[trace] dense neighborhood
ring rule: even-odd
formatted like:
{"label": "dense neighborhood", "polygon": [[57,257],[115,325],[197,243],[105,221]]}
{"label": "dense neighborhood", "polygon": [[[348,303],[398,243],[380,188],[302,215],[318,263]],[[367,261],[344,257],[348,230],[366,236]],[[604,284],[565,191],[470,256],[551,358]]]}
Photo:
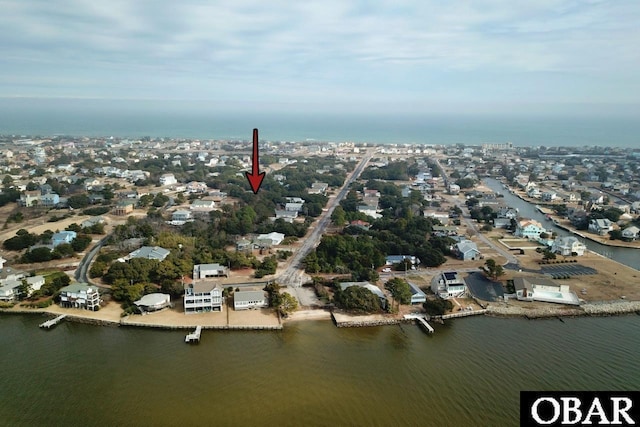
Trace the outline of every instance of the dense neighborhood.
{"label": "dense neighborhood", "polygon": [[[143,315],[173,308],[189,314],[272,308],[283,317],[310,305],[354,313],[402,314],[419,310],[431,316],[484,307],[487,298],[471,283],[479,278],[497,284],[495,297],[577,306],[589,296],[585,289],[554,281],[561,274],[537,276],[504,269],[516,250],[541,264],[576,261],[588,253],[584,238],[627,247],[640,247],[640,152],[598,148],[569,149],[489,144],[478,146],[441,146],[292,143],[261,141],[266,178],[260,193],[249,192],[244,174],[251,165],[247,141],[220,141],[57,137],[47,138],[6,136],[0,139],[0,163],[3,175],[0,203],[3,223],[0,294],[3,306],[45,307],[51,304],[95,311],[111,301],[120,302],[124,315]],[[549,223],[525,217],[498,192],[481,187],[484,178],[498,179],[504,189],[546,213]],[[305,271],[304,295],[280,273],[298,268]],[[325,216],[331,217],[316,245],[305,249],[304,242]],[[558,237],[551,223],[574,233]],[[87,276],[77,272],[86,260]],[[300,256],[300,265],[292,264],[296,254]]]}

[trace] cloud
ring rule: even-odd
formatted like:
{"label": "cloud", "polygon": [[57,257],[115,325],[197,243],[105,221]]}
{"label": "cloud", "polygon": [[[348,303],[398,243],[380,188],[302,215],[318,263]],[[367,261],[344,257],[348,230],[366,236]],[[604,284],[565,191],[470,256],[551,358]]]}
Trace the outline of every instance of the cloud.
{"label": "cloud", "polygon": [[[0,96],[27,94],[119,97],[224,98],[252,94],[263,99],[292,97],[302,102],[315,99],[327,102],[358,96],[368,99],[414,97],[413,91],[435,80],[455,93],[460,86],[483,94],[490,79],[503,75],[505,81],[532,79],[550,94],[563,90],[562,78],[586,77],[584,84],[595,97],[631,96],[620,88],[624,85],[638,87],[640,56],[635,46],[640,45],[640,4],[633,1],[599,1],[547,0],[532,2],[489,0],[469,2],[413,1],[380,1],[373,4],[335,0],[301,2],[242,0],[232,2],[193,0],[170,2],[145,0],[100,2],[81,0],[61,0],[54,3],[38,0],[0,1],[0,47],[7,64],[0,72]],[[599,89],[596,81],[618,79],[621,86],[607,84]],[[475,76],[485,84],[475,87],[468,82]],[[555,75],[545,83],[541,77]]]}

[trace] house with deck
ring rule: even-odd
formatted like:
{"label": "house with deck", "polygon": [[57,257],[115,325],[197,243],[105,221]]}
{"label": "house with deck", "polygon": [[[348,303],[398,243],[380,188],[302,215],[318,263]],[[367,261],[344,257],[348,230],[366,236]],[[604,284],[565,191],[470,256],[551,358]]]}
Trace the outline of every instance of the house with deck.
{"label": "house with deck", "polygon": [[84,283],[74,283],[60,289],[60,306],[67,308],[75,308],[96,311],[98,310],[101,302],[98,289],[97,287],[88,285]]}
{"label": "house with deck", "polygon": [[450,271],[441,273],[437,280],[432,280],[432,291],[441,298],[446,299],[454,297],[463,297],[467,289],[465,280],[456,272]]}
{"label": "house with deck", "polygon": [[565,256],[583,256],[586,250],[586,246],[581,242],[574,236],[564,236],[558,238],[554,240],[551,246],[551,252]]}
{"label": "house with deck", "polygon": [[541,233],[545,233],[546,229],[537,221],[532,219],[524,219],[517,222],[516,227],[514,234],[517,238],[518,237],[536,240],[539,239]]}
{"label": "house with deck", "polygon": [[185,284],[184,289],[184,309],[186,314],[217,311],[219,312],[223,311],[223,304],[222,289],[217,283],[210,281],[200,281],[196,282]]}
{"label": "house with deck", "polygon": [[193,272],[193,281],[215,277],[228,277],[228,271],[226,267],[216,263],[210,264],[200,264],[194,265]]}

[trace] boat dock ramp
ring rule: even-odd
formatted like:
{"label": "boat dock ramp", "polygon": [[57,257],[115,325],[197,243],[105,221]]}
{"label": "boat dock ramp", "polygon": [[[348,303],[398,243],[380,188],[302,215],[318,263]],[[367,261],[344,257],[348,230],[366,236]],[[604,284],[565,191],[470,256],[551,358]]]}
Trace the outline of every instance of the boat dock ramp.
{"label": "boat dock ramp", "polygon": [[53,319],[51,319],[39,325],[40,328],[44,328],[49,329],[57,324],[61,321],[66,317],[66,313]]}
{"label": "boat dock ramp", "polygon": [[415,319],[422,328],[429,334],[434,333],[434,329],[433,328],[427,321],[425,317],[425,315],[419,314],[405,314],[407,315],[403,315],[404,319]]}
{"label": "boat dock ramp", "polygon": [[197,326],[194,332],[187,334],[185,338],[185,343],[199,343],[201,335],[202,327],[203,326]]}

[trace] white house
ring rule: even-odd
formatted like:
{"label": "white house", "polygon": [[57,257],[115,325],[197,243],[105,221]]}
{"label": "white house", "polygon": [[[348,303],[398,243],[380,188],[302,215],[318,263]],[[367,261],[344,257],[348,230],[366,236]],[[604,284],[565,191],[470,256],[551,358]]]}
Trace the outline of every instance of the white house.
{"label": "white house", "polygon": [[200,264],[194,265],[193,272],[193,280],[197,280],[209,278],[214,277],[228,277],[228,272],[226,267],[220,265],[220,264],[215,263],[213,264]]}
{"label": "white house", "polygon": [[545,228],[537,221],[532,219],[524,219],[517,222],[516,229],[514,233],[515,236],[524,238],[537,240],[540,236],[540,234],[546,232]]}
{"label": "white house", "polygon": [[535,301],[575,305],[579,305],[579,299],[575,293],[571,292],[568,285],[559,285],[547,278],[541,277],[517,277],[513,279],[517,299],[523,301]]}
{"label": "white house", "polygon": [[444,299],[455,297],[460,297],[464,295],[466,291],[466,282],[461,278],[457,272],[448,271],[450,272],[443,272],[440,276],[437,281],[432,281],[432,290],[435,294]]}
{"label": "white house", "polygon": [[257,244],[263,246],[275,246],[281,244],[285,237],[284,233],[273,232],[266,234],[261,234],[257,236],[256,241]]}
{"label": "white house", "polygon": [[215,210],[216,206],[216,201],[212,200],[197,199],[192,202],[189,209],[195,212],[209,212]]}
{"label": "white house", "polygon": [[184,304],[185,314],[202,312],[223,311],[223,305],[222,290],[216,283],[207,281],[202,281],[200,282],[196,282],[185,285]]}
{"label": "white house", "polygon": [[157,311],[167,307],[171,306],[170,295],[161,293],[153,293],[142,296],[144,297],[134,302],[141,312],[148,312]]}
{"label": "white house", "polygon": [[577,256],[582,256],[586,250],[586,246],[581,242],[574,236],[563,236],[555,239],[551,246],[551,252],[559,254],[565,256],[570,256],[575,254]]}
{"label": "white house", "polygon": [[193,221],[193,215],[191,211],[187,210],[177,210],[172,213],[171,225],[182,225],[186,223],[187,222]]}
{"label": "white house", "polygon": [[164,186],[173,185],[177,183],[177,181],[173,173],[168,173],[160,176],[159,181],[161,186]]}
{"label": "white house", "polygon": [[62,307],[73,308],[79,308],[94,311],[99,310],[100,300],[98,288],[82,283],[76,283],[67,286],[60,289],[60,304]]}
{"label": "white house", "polygon": [[268,307],[268,299],[264,291],[237,291],[233,293],[234,303],[234,310],[244,310],[253,308],[257,308]]}

